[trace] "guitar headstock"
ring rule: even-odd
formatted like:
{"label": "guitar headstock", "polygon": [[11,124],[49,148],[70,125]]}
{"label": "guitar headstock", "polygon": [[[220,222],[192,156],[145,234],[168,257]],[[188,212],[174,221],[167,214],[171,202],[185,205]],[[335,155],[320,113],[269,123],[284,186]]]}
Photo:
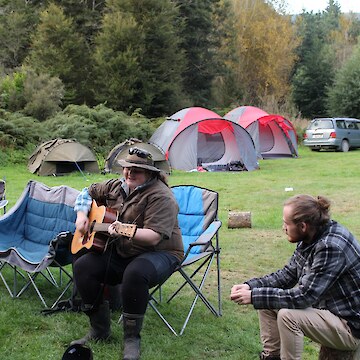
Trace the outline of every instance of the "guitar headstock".
{"label": "guitar headstock", "polygon": [[135,224],[131,224],[123,223],[120,222],[115,224],[115,230],[118,234],[131,238],[135,235],[137,227]]}

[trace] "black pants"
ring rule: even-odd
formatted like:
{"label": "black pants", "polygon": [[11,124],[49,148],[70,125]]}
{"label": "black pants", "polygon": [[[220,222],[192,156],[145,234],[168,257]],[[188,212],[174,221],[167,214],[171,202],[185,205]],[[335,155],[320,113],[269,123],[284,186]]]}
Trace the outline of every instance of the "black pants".
{"label": "black pants", "polygon": [[123,311],[132,314],[145,314],[146,309],[149,298],[149,289],[157,285],[162,282],[171,275],[179,263],[178,259],[173,255],[165,251],[144,253],[138,256],[130,258],[123,258],[118,255],[114,248],[110,248],[105,253],[101,254],[93,252],[88,252],[76,259],[74,266],[74,277],[77,288],[86,307],[93,306],[96,308],[102,301],[103,289],[104,285],[111,285],[122,284],[122,297]]}

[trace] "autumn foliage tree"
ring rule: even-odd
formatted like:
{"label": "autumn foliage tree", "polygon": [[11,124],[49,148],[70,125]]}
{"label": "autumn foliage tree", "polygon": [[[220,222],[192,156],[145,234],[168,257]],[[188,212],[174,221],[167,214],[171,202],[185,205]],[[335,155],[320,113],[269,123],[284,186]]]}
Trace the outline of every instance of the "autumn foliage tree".
{"label": "autumn foliage tree", "polygon": [[297,44],[293,27],[290,20],[290,17],[279,13],[269,4],[261,0],[246,0],[240,1],[232,0],[232,10],[235,18],[234,29],[233,55],[229,65],[235,77],[238,84],[244,89],[245,93],[243,101],[250,104],[259,104],[267,100],[266,98],[272,96],[277,98],[279,102],[283,101],[288,95],[290,90],[289,80],[296,56],[294,50]]}

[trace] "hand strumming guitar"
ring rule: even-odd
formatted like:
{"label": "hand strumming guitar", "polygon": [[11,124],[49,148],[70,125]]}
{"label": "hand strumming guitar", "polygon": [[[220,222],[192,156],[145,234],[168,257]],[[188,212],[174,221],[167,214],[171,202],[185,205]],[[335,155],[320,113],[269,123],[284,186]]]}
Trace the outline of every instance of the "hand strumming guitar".
{"label": "hand strumming guitar", "polygon": [[76,223],[75,221],[76,228],[81,234],[85,234],[88,231],[89,227],[89,219],[87,215],[83,212],[82,211],[78,211],[77,214]]}

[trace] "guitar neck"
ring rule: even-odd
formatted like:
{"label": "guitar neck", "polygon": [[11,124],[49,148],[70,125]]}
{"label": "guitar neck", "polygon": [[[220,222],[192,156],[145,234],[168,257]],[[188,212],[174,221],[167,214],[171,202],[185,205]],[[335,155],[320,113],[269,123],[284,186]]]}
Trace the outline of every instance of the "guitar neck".
{"label": "guitar neck", "polygon": [[[136,231],[137,227],[135,224],[131,224],[119,223],[116,227],[116,231],[119,235],[123,235],[131,238],[132,237],[134,236]],[[111,224],[107,223],[93,223],[90,228],[92,230],[89,232],[108,232],[108,229]]]}
{"label": "guitar neck", "polygon": [[99,232],[108,232],[108,229],[111,224],[107,223],[94,223],[92,229],[92,231]]}

